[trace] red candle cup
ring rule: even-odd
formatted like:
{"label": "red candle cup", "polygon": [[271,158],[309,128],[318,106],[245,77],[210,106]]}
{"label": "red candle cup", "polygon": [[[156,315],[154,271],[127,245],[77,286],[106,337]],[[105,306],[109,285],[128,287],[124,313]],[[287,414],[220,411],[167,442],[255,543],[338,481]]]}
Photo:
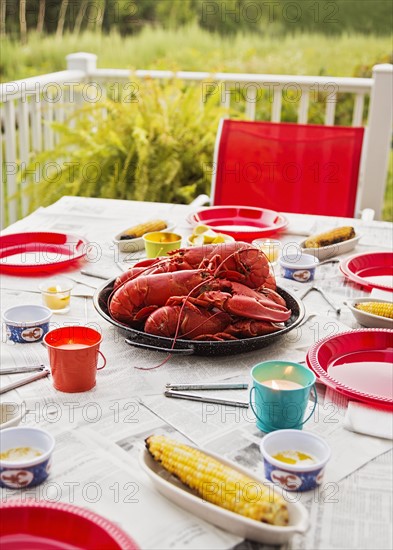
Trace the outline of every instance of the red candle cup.
{"label": "red candle cup", "polygon": [[[44,339],[48,351],[52,377],[54,388],[60,391],[68,393],[75,393],[87,391],[93,388],[96,384],[96,372],[105,367],[106,363],[105,357],[99,349],[102,338],[101,334],[92,328],[80,326],[70,326],[56,329],[47,333]],[[104,364],[98,368],[98,354],[103,358]]]}

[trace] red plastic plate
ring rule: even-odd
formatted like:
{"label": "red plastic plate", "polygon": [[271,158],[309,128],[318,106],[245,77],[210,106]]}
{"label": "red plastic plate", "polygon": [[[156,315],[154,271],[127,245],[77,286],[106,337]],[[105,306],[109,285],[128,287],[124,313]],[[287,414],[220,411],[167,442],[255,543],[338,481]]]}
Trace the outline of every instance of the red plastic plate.
{"label": "red plastic plate", "polygon": [[250,242],[254,239],[260,238],[271,235],[286,228],[288,224],[288,220],[283,215],[272,210],[251,207],[237,206],[217,206],[204,209],[192,214],[189,221],[192,225],[203,224],[221,232],[230,235],[238,240]]}
{"label": "red plastic plate", "polygon": [[64,550],[95,550],[99,548],[107,550],[138,550],[136,543],[112,522],[86,509],[63,503],[29,500],[20,501],[12,500],[0,505],[0,550]]}
{"label": "red plastic plate", "polygon": [[359,329],[328,337],[314,344],[309,350],[307,356],[307,364],[326,385],[353,399],[366,402],[371,405],[387,407],[393,410],[393,330],[385,329]]}
{"label": "red plastic plate", "polygon": [[375,252],[373,253],[363,253],[354,255],[341,262],[340,267],[341,271],[349,280],[369,289],[375,288],[385,290],[393,290],[393,252]]}
{"label": "red plastic plate", "polygon": [[40,272],[55,271],[61,270],[77,262],[83,258],[87,252],[88,248],[88,242],[82,237],[60,233],[46,232],[28,232],[5,235],[0,237],[0,272],[5,273],[19,275],[28,275]]}

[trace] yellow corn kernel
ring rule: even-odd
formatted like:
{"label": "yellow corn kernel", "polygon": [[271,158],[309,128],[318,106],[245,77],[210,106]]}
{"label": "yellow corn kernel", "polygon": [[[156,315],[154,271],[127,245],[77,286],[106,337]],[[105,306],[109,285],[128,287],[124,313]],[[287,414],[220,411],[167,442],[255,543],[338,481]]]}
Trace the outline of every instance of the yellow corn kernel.
{"label": "yellow corn kernel", "polygon": [[319,234],[317,235],[311,236],[305,241],[304,246],[306,248],[318,248],[327,246],[335,244],[351,239],[355,237],[355,232],[353,227],[349,226],[343,226],[345,227],[336,228],[324,233]]}
{"label": "yellow corn kernel", "polygon": [[275,525],[288,525],[288,513],[287,506],[283,498],[275,493],[272,489],[245,475],[198,450],[164,436],[151,436],[146,439],[146,446],[153,458],[190,488],[194,490],[205,500],[231,511],[255,520]]}
{"label": "yellow corn kernel", "polygon": [[355,308],[368,313],[379,316],[388,318],[393,319],[393,303],[387,302],[364,302],[362,303],[355,304]]}

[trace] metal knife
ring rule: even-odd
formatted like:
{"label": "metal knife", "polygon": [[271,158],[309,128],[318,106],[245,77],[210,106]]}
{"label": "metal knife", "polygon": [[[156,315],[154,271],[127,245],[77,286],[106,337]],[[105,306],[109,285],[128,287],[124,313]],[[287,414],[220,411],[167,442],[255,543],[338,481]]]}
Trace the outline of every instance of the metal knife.
{"label": "metal knife", "polygon": [[247,389],[249,384],[245,383],[222,383],[200,384],[173,384],[169,383],[165,385],[167,390],[219,390],[242,389]]}
{"label": "metal knife", "polygon": [[237,407],[248,408],[250,403],[241,401],[230,400],[215,398],[211,398],[190,393],[184,393],[168,390],[163,393],[166,397],[183,399],[188,400],[225,405],[233,406]]}

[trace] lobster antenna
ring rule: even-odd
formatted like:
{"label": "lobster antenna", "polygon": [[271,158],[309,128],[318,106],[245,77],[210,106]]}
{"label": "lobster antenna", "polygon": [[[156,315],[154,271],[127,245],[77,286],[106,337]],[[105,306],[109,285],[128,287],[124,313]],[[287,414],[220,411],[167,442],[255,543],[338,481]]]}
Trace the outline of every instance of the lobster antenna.
{"label": "lobster antenna", "polygon": [[173,350],[177,341],[180,328],[181,321],[181,317],[188,299],[190,298],[192,293],[207,282],[213,279],[213,275],[212,277],[206,278],[208,279],[199,283],[194,287],[190,291],[185,298],[179,312],[177,324],[175,333],[172,344],[170,350],[166,358],[159,364],[153,367],[134,367],[135,369],[140,370],[154,370],[161,367],[169,361],[173,355],[170,351]]}

